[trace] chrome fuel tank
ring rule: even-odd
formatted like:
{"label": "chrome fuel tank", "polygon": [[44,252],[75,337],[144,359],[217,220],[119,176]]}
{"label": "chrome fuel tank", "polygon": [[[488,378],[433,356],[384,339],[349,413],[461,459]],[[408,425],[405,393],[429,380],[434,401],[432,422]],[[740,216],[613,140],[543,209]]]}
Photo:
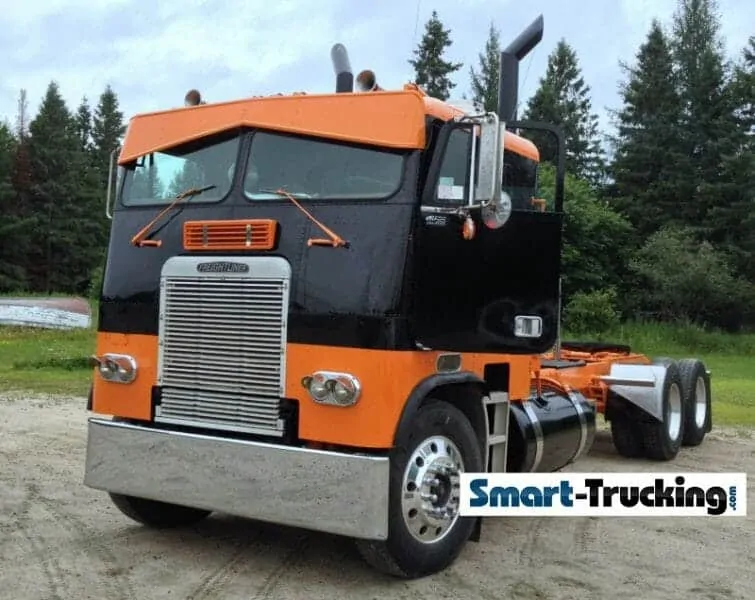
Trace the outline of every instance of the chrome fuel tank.
{"label": "chrome fuel tank", "polygon": [[508,472],[551,472],[559,470],[590,450],[595,437],[595,407],[579,392],[572,392],[568,395],[550,390],[544,390],[539,398],[535,390],[525,402],[510,402],[511,417],[509,423],[509,445],[507,467]]}

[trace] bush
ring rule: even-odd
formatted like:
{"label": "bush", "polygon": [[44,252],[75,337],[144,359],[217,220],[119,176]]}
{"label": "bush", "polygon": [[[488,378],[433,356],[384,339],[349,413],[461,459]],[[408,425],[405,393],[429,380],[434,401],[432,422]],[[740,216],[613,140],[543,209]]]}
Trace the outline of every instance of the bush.
{"label": "bush", "polygon": [[649,237],[647,241],[630,262],[630,268],[638,280],[633,304],[647,315],[666,322],[689,322],[704,326],[712,325],[731,331],[738,330],[751,316],[752,304],[755,299],[755,289],[752,284],[736,276],[725,254],[713,247],[710,243],[697,241],[694,232],[686,228],[665,227]]}
{"label": "bush", "polygon": [[[628,220],[617,212],[605,201],[599,197],[587,182],[567,174],[565,184],[565,199],[564,203],[565,221],[563,234],[562,279],[564,297],[569,298],[575,293],[612,288],[620,289],[626,279],[627,261],[627,249],[631,244],[633,229]],[[555,192],[555,169],[547,164],[541,167],[539,178],[539,195],[548,199],[552,209]]]}
{"label": "bush", "polygon": [[620,315],[616,309],[617,299],[617,294],[614,288],[601,289],[588,292],[578,292],[574,293],[564,309],[564,326],[569,332],[579,335],[591,334],[600,335],[616,329],[620,324]]}

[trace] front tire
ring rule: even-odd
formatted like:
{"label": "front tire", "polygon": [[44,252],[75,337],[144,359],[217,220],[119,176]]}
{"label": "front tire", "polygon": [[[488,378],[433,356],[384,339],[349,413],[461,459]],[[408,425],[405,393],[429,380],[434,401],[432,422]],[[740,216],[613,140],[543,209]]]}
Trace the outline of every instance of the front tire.
{"label": "front tire", "polygon": [[211,514],[211,511],[170,504],[157,501],[120,494],[110,493],[110,497],[114,504],[124,515],[141,524],[156,529],[164,529],[182,527],[192,525],[202,520]]}
{"label": "front tire", "polygon": [[374,568],[386,574],[407,579],[413,579],[430,575],[443,570],[455,561],[472,535],[476,522],[474,517],[459,517],[460,491],[459,476],[461,472],[481,472],[484,466],[479,440],[467,417],[453,405],[442,401],[433,401],[419,409],[414,425],[406,439],[398,439],[391,462],[389,521],[389,535],[386,541],[357,540],[357,546],[365,561]]}

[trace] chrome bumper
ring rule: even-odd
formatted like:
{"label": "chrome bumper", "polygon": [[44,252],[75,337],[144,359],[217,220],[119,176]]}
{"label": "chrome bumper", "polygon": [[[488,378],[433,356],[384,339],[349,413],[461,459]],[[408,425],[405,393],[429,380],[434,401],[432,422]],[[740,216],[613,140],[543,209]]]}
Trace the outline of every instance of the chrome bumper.
{"label": "chrome bumper", "polygon": [[89,418],[84,484],[90,488],[227,513],[242,517],[358,538],[386,539],[388,534],[389,478],[389,459],[242,441],[205,435],[159,430],[97,418]]}

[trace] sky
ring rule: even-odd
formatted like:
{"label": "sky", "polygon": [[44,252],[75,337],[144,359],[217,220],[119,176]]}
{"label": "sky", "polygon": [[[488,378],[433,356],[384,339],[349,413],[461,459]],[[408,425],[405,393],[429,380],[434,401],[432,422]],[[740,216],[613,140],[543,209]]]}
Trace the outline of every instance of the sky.
{"label": "sky", "polygon": [[[56,80],[70,109],[75,109],[84,95],[94,104],[107,83],[116,91],[126,119],[136,113],[182,106],[185,92],[196,87],[208,102],[294,91],[333,92],[335,81],[329,50],[335,42],[346,44],[354,73],[367,67],[375,71],[381,88],[399,88],[413,76],[408,61],[434,8],[450,33],[454,44],[447,50],[447,59],[465,64],[454,76],[453,98],[469,92],[469,67],[478,65],[491,21],[500,30],[503,47],[540,14],[544,16],[544,40],[523,61],[520,72],[520,103],[524,103],[533,92],[545,70],[548,55],[562,37],[574,46],[604,132],[610,125],[607,109],[619,107],[618,85],[623,77],[619,61],[632,61],[654,18],[670,27],[676,0],[315,0],[175,0],[155,4],[125,0],[29,0],[6,4],[0,14],[0,55],[4,57],[0,93],[0,120],[15,121],[19,89],[26,88],[31,116],[35,114],[50,80]],[[755,3],[750,0],[718,0],[728,55],[735,58],[755,31]]]}

